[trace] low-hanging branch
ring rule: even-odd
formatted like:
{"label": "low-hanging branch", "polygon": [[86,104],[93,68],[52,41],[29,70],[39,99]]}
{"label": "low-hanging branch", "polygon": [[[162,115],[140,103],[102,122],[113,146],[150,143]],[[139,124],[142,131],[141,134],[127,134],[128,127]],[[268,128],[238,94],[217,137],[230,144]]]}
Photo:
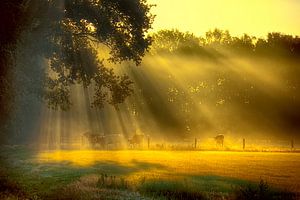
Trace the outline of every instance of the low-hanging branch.
{"label": "low-hanging branch", "polygon": [[140,64],[142,58],[148,50],[152,40],[146,34],[151,27],[154,16],[149,13],[152,6],[147,4],[146,0],[68,0],[62,1],[58,0],[42,1],[32,0],[29,5],[30,9],[30,16],[34,16],[32,20],[34,23],[32,37],[44,37],[43,44],[37,44],[36,53],[45,57],[49,62],[49,68],[48,77],[44,83],[45,91],[43,97],[47,101],[50,108],[66,110],[69,109],[72,103],[70,100],[70,87],[72,84],[79,83],[87,87],[93,82],[95,86],[93,106],[100,108],[104,106],[105,102],[113,105],[122,103],[133,91],[131,88],[132,83],[127,76],[117,76],[113,70],[108,69],[98,57],[97,50],[93,43],[99,44],[100,43],[108,47],[110,52],[108,61],[116,63],[127,60],[131,60],[138,64]]}

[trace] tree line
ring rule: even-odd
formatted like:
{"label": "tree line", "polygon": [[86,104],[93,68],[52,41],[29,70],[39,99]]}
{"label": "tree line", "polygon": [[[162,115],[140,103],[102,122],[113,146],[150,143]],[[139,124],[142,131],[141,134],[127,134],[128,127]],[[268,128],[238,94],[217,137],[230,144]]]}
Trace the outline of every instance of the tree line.
{"label": "tree line", "polygon": [[188,54],[200,54],[204,55],[208,53],[207,50],[211,52],[214,50],[228,50],[237,53],[244,53],[256,55],[279,55],[299,58],[300,54],[300,37],[277,32],[272,32],[267,34],[266,38],[260,38],[246,34],[239,37],[235,36],[232,36],[228,30],[222,30],[217,28],[206,32],[205,36],[196,37],[193,33],[179,31],[175,29],[171,30],[162,30],[152,35],[153,41],[152,48],[153,52],[160,53],[173,52]]}

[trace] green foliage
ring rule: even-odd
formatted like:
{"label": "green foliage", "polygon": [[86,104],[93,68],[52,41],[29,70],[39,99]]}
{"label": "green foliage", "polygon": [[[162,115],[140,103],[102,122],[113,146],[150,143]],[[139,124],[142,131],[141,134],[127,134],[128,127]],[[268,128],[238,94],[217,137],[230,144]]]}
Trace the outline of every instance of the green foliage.
{"label": "green foliage", "polygon": [[[48,77],[45,82],[45,90],[43,96],[50,108],[66,110],[71,107],[70,94],[70,85],[79,83],[87,87],[92,83],[96,83],[95,100],[93,105],[99,107],[103,107],[104,102],[112,104],[118,104],[123,102],[132,92],[130,88],[131,83],[126,76],[117,76],[114,72],[103,65],[103,61],[98,58],[97,45],[102,44],[108,48],[110,56],[108,60],[115,63],[130,60],[140,65],[141,60],[151,43],[151,38],[146,36],[147,31],[151,28],[154,16],[149,13],[152,6],[147,4],[146,0],[80,0],[69,0],[61,1],[57,0],[43,1],[33,0],[31,1],[24,1],[24,20],[30,22],[27,27],[22,37],[30,47],[32,58],[40,57],[46,59],[48,62],[50,69],[45,69]],[[23,60],[24,65],[30,65],[30,61],[27,62]],[[40,64],[33,66],[33,68],[41,68]],[[106,98],[106,93],[109,93],[110,98]],[[13,26],[19,27],[18,23]]]}
{"label": "green foliage", "polygon": [[1,167],[0,170],[0,199],[27,199],[28,194],[27,194],[24,192],[22,187],[15,181],[10,179],[10,178],[5,168]]}
{"label": "green foliage", "polygon": [[228,30],[226,30],[224,31],[216,28],[216,29],[206,32],[205,44],[208,45],[213,45],[211,46],[218,45],[228,45],[232,40],[232,38]]}
{"label": "green foliage", "polygon": [[249,185],[242,187],[239,188],[236,192],[236,199],[247,200],[249,199],[254,200],[265,200],[270,199],[270,194],[268,183],[262,180],[261,180],[258,186],[253,185]]}
{"label": "green foliage", "polygon": [[17,0],[13,1],[9,0],[2,0],[0,6],[0,68],[0,127],[1,131],[0,136],[0,142],[4,141],[3,139],[4,133],[7,129],[7,123],[9,118],[10,120],[14,102],[13,95],[14,91],[11,66],[14,65],[14,50],[16,46],[17,40],[26,22],[23,18],[25,11],[25,5],[23,0]]}
{"label": "green foliage", "polygon": [[[75,84],[81,84],[85,87],[95,87],[94,98],[91,103],[95,107],[101,108],[107,103],[117,107],[117,104],[122,103],[132,92],[132,83],[126,76],[118,75],[112,70],[103,64],[104,59],[114,63],[125,61],[132,61],[136,64],[140,64],[142,58],[148,49],[152,39],[146,35],[151,26],[154,16],[149,12],[152,6],[147,4],[146,0],[37,0],[18,0],[14,1],[4,0],[0,5],[0,121],[0,142],[8,142],[18,139],[25,142],[22,138],[31,127],[41,107],[41,101],[45,100],[49,108],[67,110],[72,107],[71,94],[71,87]],[[99,46],[109,50],[109,58],[99,58]],[[28,117],[29,113],[31,117],[29,121]]]}
{"label": "green foliage", "polygon": [[[101,108],[107,102],[113,105],[121,103],[132,93],[131,84],[127,76],[116,76],[113,71],[106,68],[98,58],[95,43],[102,43],[110,49],[110,56],[109,61],[114,62],[120,62],[126,60],[133,60],[136,64],[140,63],[151,42],[151,38],[144,35],[150,27],[154,17],[149,13],[151,6],[147,5],[146,0],[129,0],[123,1],[119,0],[111,1],[93,1],[85,0],[81,1],[67,0],[64,5],[54,1],[50,1],[48,9],[54,10],[51,13],[59,13],[55,16],[64,16],[51,22],[48,28],[56,30],[48,37],[49,45],[53,46],[53,50],[49,55],[51,69],[55,76],[54,80],[55,86],[48,87],[50,95],[46,94],[45,97],[48,100],[50,107],[57,109],[59,105],[63,110],[69,108],[69,92],[66,87],[76,82],[81,83],[87,88],[93,80],[96,86],[93,105]],[[107,97],[110,91],[110,98]],[[50,21],[46,20],[47,24]]]}
{"label": "green foliage", "polygon": [[183,183],[174,181],[168,181],[158,180],[154,181],[148,180],[150,181],[147,181],[139,187],[139,191],[143,194],[149,195],[155,197],[162,197],[166,199],[186,200],[191,199],[199,200],[200,199],[206,199],[203,194],[203,193],[198,190],[194,188],[191,188],[187,185]]}
{"label": "green foliage", "polygon": [[234,198],[238,200],[278,200],[282,199],[287,200],[291,200],[296,199],[296,195],[292,193],[288,192],[278,191],[271,190],[267,182],[261,179],[258,185],[253,185],[240,186],[235,192]]}
{"label": "green foliage", "polygon": [[179,49],[190,48],[197,47],[199,44],[199,38],[198,38],[191,33],[187,32],[183,33],[176,29],[174,30],[162,30],[157,32],[152,35],[153,40],[152,49],[155,52],[162,52],[166,51],[173,52],[178,50]]}
{"label": "green foliage", "polygon": [[[107,102],[112,105],[116,106],[118,104],[123,103],[126,98],[132,94],[133,90],[131,87],[132,82],[127,75],[119,76],[115,75],[112,69],[107,69],[103,67],[99,73],[95,77],[95,94],[93,104],[96,107],[102,108],[103,107],[105,102]],[[109,90],[110,92],[110,96],[108,93],[106,89],[105,91],[105,88]]]}
{"label": "green foliage", "polygon": [[280,33],[270,33],[267,35],[267,39],[258,38],[245,34],[239,37],[235,37],[230,34],[228,30],[216,29],[207,31],[204,37],[197,37],[188,32],[181,32],[177,30],[162,30],[152,35],[153,39],[152,52],[157,53],[180,53],[196,55],[203,55],[213,57],[209,54],[214,54],[220,56],[215,51],[228,50],[237,53],[243,53],[259,55],[280,55],[289,56],[295,58],[299,57],[300,53],[300,38],[297,36],[293,36]]}
{"label": "green foliage", "polygon": [[97,187],[104,188],[117,189],[122,190],[133,189],[130,186],[129,182],[123,177],[110,176],[106,174],[101,174],[97,182]]}
{"label": "green foliage", "polygon": [[67,110],[69,109],[71,104],[70,99],[70,90],[66,85],[62,84],[56,79],[52,79],[48,78],[46,81],[48,92],[46,92],[44,98],[48,100],[48,106],[54,109],[58,109],[59,107],[63,110]]}

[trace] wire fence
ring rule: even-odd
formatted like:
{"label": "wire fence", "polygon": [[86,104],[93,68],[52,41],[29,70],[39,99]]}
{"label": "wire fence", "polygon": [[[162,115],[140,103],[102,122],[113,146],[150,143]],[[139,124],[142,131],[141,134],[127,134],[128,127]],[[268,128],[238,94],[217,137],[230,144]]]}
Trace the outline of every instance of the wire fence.
{"label": "wire fence", "polygon": [[152,142],[148,141],[147,148],[155,150],[212,150],[235,151],[261,151],[265,152],[269,151],[280,152],[300,152],[300,142],[297,143],[297,141],[292,139],[290,140],[261,140],[245,139],[245,138],[234,140],[228,140],[224,139],[223,143],[219,143],[212,139],[203,139],[196,138],[177,142]]}
{"label": "wire fence", "polygon": [[115,135],[108,137],[106,136],[100,139],[99,138],[93,143],[87,138],[83,136],[79,138],[67,139],[62,139],[50,145],[55,149],[87,149],[110,150],[121,150],[125,149],[134,150],[182,150],[215,151],[247,151],[270,152],[300,152],[300,142],[294,139],[286,140],[268,140],[250,139],[244,138],[234,139],[225,137],[223,141],[217,141],[213,138],[196,138],[179,140],[175,142],[166,140],[155,140],[150,137],[145,137],[139,142],[135,143],[129,142],[131,140],[126,140],[126,138],[115,138]]}

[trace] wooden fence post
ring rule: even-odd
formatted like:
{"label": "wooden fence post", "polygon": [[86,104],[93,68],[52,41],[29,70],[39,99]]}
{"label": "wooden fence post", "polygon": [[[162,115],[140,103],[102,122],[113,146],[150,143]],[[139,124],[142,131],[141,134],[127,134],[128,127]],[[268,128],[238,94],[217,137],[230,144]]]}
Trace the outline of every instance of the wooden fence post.
{"label": "wooden fence post", "polygon": [[294,150],[294,140],[292,138],[291,143],[291,150]]}
{"label": "wooden fence post", "polygon": [[243,138],[243,150],[245,150],[245,138]]}
{"label": "wooden fence post", "polygon": [[195,138],[194,148],[197,149],[197,138]]}

